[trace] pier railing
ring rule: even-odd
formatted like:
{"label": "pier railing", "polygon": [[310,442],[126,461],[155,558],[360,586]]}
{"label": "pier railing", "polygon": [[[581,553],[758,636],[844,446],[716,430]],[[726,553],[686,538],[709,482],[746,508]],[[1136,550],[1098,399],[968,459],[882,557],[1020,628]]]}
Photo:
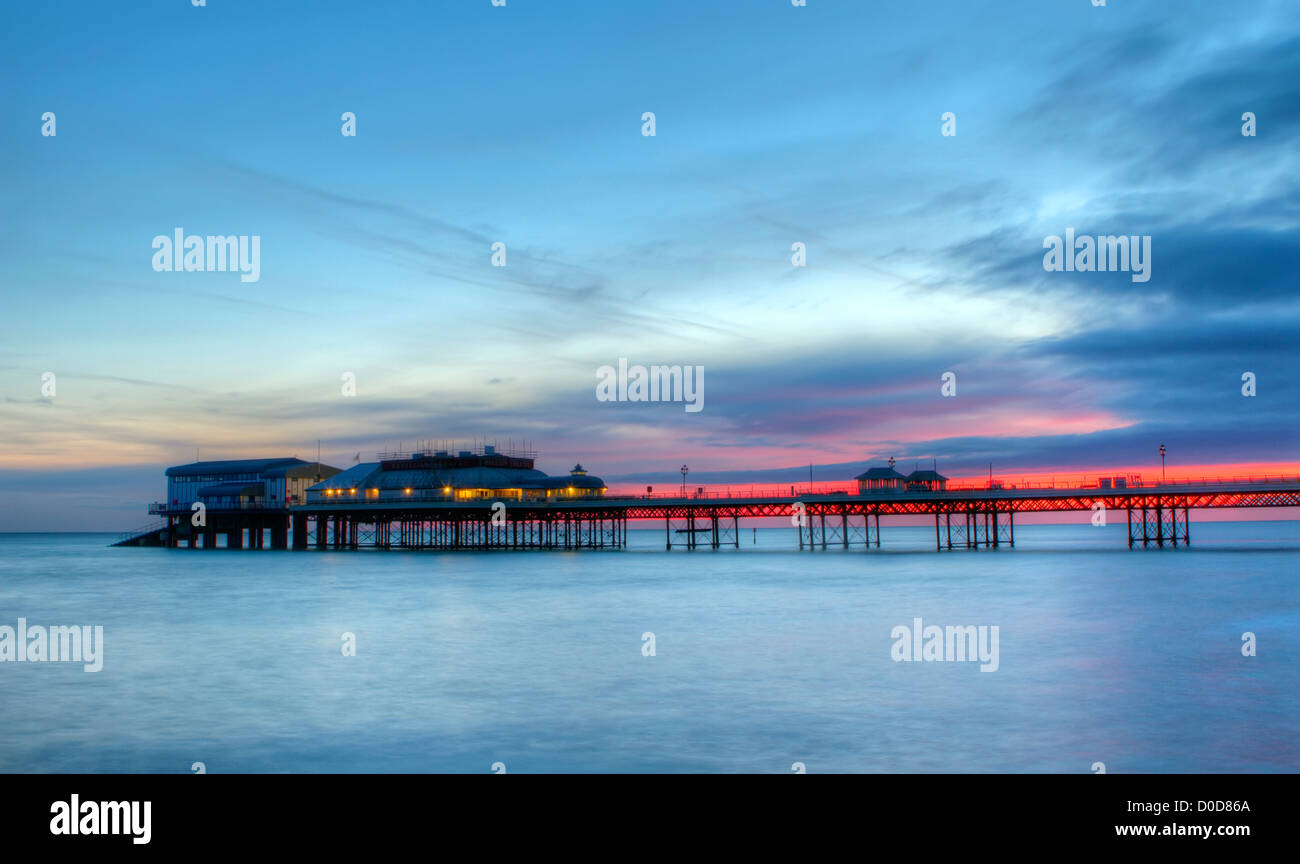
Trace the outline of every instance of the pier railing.
{"label": "pier railing", "polygon": [[167,521],[155,521],[121,533],[118,538],[118,542],[122,542],[153,533],[160,530],[167,528]]}
{"label": "pier railing", "polygon": [[[1039,490],[1124,492],[1132,490],[1167,489],[1180,487],[1283,483],[1300,483],[1300,475],[1242,475],[1193,478],[1189,477],[1161,480],[1129,475],[1121,485],[1114,485],[1115,474],[1100,477],[1041,481],[1021,479],[967,480],[950,480],[943,490],[888,488],[859,492],[856,482],[824,483],[820,482],[771,485],[688,486],[684,491],[679,485],[666,491],[644,492],[606,492],[605,499],[620,499],[649,500],[777,498],[842,495],[863,495],[932,494],[936,491],[950,492]],[[1110,481],[1112,485],[1103,485],[1103,481]]]}

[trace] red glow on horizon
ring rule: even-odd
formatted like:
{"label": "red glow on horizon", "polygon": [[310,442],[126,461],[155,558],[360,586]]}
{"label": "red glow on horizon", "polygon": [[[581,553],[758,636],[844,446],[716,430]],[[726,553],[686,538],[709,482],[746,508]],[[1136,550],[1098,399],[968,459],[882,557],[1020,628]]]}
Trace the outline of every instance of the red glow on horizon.
{"label": "red glow on horizon", "polygon": [[[1287,479],[1300,481],[1300,463],[1236,463],[1167,467],[1162,477],[1160,466],[1129,466],[1101,469],[1010,472],[992,471],[992,481],[1006,488],[1063,487],[1097,487],[1099,478],[1138,478],[1145,487],[1163,483],[1238,482]],[[705,497],[747,496],[756,495],[785,496],[807,494],[856,493],[858,484],[852,478],[795,482],[757,481],[753,483],[703,483],[691,481],[688,476],[685,486],[686,497],[694,497],[702,490]],[[655,497],[676,497],[683,493],[681,481],[653,483],[610,483],[607,495],[645,496],[649,485]],[[949,476],[949,487],[955,489],[972,489],[989,488],[990,474]]]}

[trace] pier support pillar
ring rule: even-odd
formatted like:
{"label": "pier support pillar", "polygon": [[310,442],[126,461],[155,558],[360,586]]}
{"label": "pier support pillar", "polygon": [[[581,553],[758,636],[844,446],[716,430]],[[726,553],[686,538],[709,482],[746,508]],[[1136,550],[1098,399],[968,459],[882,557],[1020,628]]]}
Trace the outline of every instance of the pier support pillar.
{"label": "pier support pillar", "polygon": [[270,519],[271,548],[277,550],[287,550],[289,545],[290,516],[277,516]]}

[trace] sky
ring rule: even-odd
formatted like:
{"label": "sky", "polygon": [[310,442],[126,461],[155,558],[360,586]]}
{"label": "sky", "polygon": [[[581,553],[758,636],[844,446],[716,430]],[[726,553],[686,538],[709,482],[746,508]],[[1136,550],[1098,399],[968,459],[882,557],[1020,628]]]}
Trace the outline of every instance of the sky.
{"label": "sky", "polygon": [[[1166,444],[1171,474],[1300,473],[1297,267],[1300,263],[1300,18],[1291,2],[955,2],[605,2],[265,2],[5,3],[0,27],[0,530],[125,529],[147,522],[146,504],[163,496],[163,467],[195,460],[296,455],[341,466],[419,441],[528,442],[552,474],[579,462],[612,484],[677,481],[682,463],[699,483],[845,479],[890,457],[960,477],[1159,471],[1158,445]],[[598,370],[619,362],[703,367],[703,407],[597,399]],[[260,237],[260,274],[155,271],[154,237],[183,233]],[[1118,272],[1046,271],[1044,239],[1074,233],[1151,237],[1149,280]],[[1244,112],[1255,114],[1255,136],[1242,135]],[[792,244],[804,243],[806,266],[794,266]],[[505,267],[493,266],[494,243],[505,243]],[[355,115],[355,135],[342,135],[344,111]]]}

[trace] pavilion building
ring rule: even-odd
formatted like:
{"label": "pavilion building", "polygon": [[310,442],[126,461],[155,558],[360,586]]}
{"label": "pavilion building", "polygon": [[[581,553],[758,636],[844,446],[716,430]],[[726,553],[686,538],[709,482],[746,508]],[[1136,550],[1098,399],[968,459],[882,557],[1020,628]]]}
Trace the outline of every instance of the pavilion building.
{"label": "pavilion building", "polygon": [[417,451],[356,465],[310,487],[306,493],[307,504],[390,503],[408,501],[469,502],[489,500],[524,502],[542,502],[604,497],[606,486],[601,478],[590,475],[579,463],[567,475],[551,476],[535,468],[534,453],[503,453],[488,445],[473,451]]}

